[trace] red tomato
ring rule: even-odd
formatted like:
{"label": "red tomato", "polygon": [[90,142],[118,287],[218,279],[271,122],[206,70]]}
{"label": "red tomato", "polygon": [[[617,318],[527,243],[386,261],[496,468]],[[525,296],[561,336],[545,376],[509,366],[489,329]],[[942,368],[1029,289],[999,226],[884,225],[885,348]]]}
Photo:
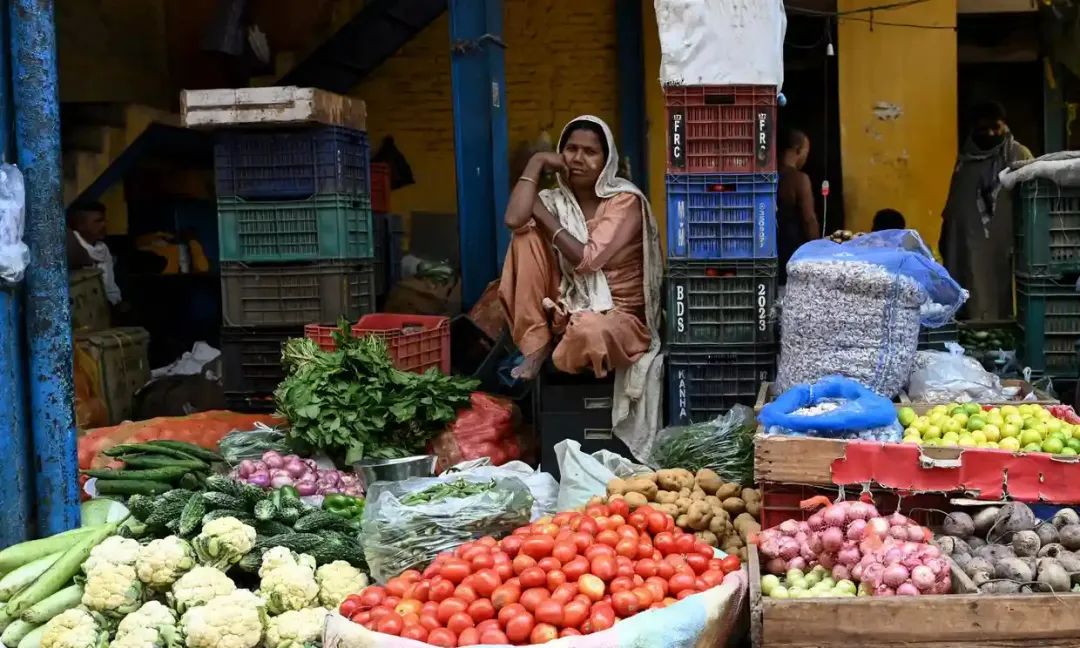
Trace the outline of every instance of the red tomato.
{"label": "red tomato", "polygon": [[533,558],[520,552],[513,560],[512,563],[513,570],[516,575],[520,575],[524,570],[537,565],[537,561]]}
{"label": "red tomato", "polygon": [[540,559],[537,566],[542,569],[545,573],[551,571],[560,569],[562,566],[562,562],[551,556]]}
{"label": "red tomato", "polygon": [[565,583],[558,586],[552,590],[551,599],[557,602],[565,604],[573,599],[577,594],[577,587],[576,583]]}
{"label": "red tomato", "polygon": [[428,601],[423,604],[421,610],[421,614],[429,614],[433,616],[437,615],[438,603],[432,601]]}
{"label": "red tomato", "polygon": [[511,563],[509,561],[502,563],[496,563],[494,569],[501,581],[505,581],[514,576],[513,568]]}
{"label": "red tomato", "polygon": [[668,521],[671,517],[666,514],[658,511],[654,511],[647,514],[647,519],[646,517],[648,531],[654,535],[668,530]]}
{"label": "red tomato", "polygon": [[572,541],[562,541],[556,543],[552,551],[552,558],[558,560],[561,564],[565,564],[578,555],[578,546]]}
{"label": "red tomato", "polygon": [[425,613],[420,615],[419,624],[429,632],[437,628],[442,627],[442,625],[434,614],[429,614]]}
{"label": "red tomato", "polygon": [[546,584],[546,572],[539,567],[529,567],[518,574],[522,589],[527,589],[541,586]]}
{"label": "red tomato", "polygon": [[483,536],[476,541],[477,545],[493,548],[497,546],[498,542],[493,536]]}
{"label": "red tomato", "polygon": [[686,589],[679,592],[676,596],[677,600],[682,600],[698,592],[693,588],[689,588],[691,589]]}
{"label": "red tomato", "polygon": [[386,591],[383,587],[377,586],[370,586],[362,590],[359,598],[361,605],[368,607],[373,607],[379,605],[386,596]]}
{"label": "red tomato", "polygon": [[617,564],[616,571],[616,577],[623,577],[630,578],[635,575],[633,562],[620,562],[615,563]]}
{"label": "red tomato", "polygon": [[483,569],[493,567],[495,563],[493,555],[489,552],[483,552],[485,553],[474,554],[472,558],[469,560],[471,568],[474,572]]}
{"label": "red tomato", "polygon": [[608,590],[612,593],[629,590],[633,588],[633,582],[628,577],[616,577],[609,585]]}
{"label": "red tomato", "polygon": [[509,641],[519,643],[529,640],[530,635],[535,625],[535,621],[531,614],[524,612],[510,618],[505,625],[505,633]]}
{"label": "red tomato", "polygon": [[620,539],[618,533],[609,529],[605,529],[596,534],[596,542],[609,546],[613,548],[617,545]]}
{"label": "red tomato", "polygon": [[702,574],[708,569],[708,559],[697,553],[691,553],[686,556],[686,561],[696,574]]}
{"label": "red tomato", "polygon": [[585,513],[587,515],[596,518],[610,516],[610,509],[605,505],[597,504],[597,505],[586,506]]}
{"label": "red tomato", "polygon": [[498,620],[496,618],[492,618],[487,620],[482,621],[476,624],[476,628],[481,635],[487,630],[491,629],[502,630]]}
{"label": "red tomato", "polygon": [[563,566],[562,571],[568,580],[576,582],[579,577],[588,572],[590,565],[590,561],[583,556],[577,556]]}
{"label": "red tomato", "polygon": [[418,600],[422,603],[428,601],[430,592],[431,582],[427,580],[422,580],[411,584],[405,593],[404,597]]}
{"label": "red tomato", "polygon": [[518,601],[521,593],[520,586],[504,584],[496,588],[491,596],[491,601],[496,610],[500,610],[505,607]]}
{"label": "red tomato", "polygon": [[602,599],[605,593],[605,586],[604,581],[597,576],[592,574],[583,574],[577,581],[579,592],[585,595],[592,601],[598,601]]}
{"label": "red tomato", "polygon": [[645,578],[648,578],[657,574],[657,564],[650,558],[644,558],[638,560],[635,564],[635,573]]}
{"label": "red tomato", "polygon": [[611,581],[616,575],[617,568],[615,560],[609,556],[598,556],[590,562],[590,572],[605,581]]}
{"label": "red tomato", "polygon": [[645,538],[639,540],[637,559],[652,558],[654,551],[654,547],[649,539]]}
{"label": "red tomato", "polygon": [[434,646],[438,646],[442,648],[455,648],[457,645],[457,637],[453,632],[446,628],[438,628],[430,631],[426,640],[427,643]]}
{"label": "red tomato", "polygon": [[351,615],[350,620],[358,624],[363,625],[371,621],[371,615],[370,611],[361,611],[355,613]]}
{"label": "red tomato", "polygon": [[629,505],[623,497],[617,497],[611,499],[608,503],[608,507],[613,515],[617,515],[625,517],[630,514]]}
{"label": "red tomato", "polygon": [[637,613],[642,607],[636,595],[630,591],[620,591],[612,594],[612,607],[617,615],[621,618],[627,618]]}
{"label": "red tomato", "polygon": [[688,554],[693,553],[695,542],[695,536],[688,534],[683,534],[675,537],[675,548],[677,553],[682,554]]}
{"label": "red tomato", "polygon": [[383,601],[381,605],[392,609],[400,602],[400,598],[395,596],[387,596]]}
{"label": "red tomato", "polygon": [[490,548],[488,547],[474,544],[462,552],[460,556],[461,559],[467,562],[471,562],[473,558],[479,555],[490,555]]}
{"label": "red tomato", "polygon": [[460,599],[467,604],[477,600],[478,596],[474,588],[466,584],[462,584],[457,587],[454,592],[454,598]]}
{"label": "red tomato", "polygon": [[662,577],[654,576],[646,579],[645,586],[650,588],[656,600],[660,600],[666,596],[669,590],[668,581]]}
{"label": "red tomato", "polygon": [[495,618],[496,612],[492,602],[487,599],[478,599],[468,605],[467,612],[476,624],[477,623]]}
{"label": "red tomato", "polygon": [[721,570],[708,569],[698,578],[706,584],[706,589],[717,586],[723,582],[724,574]]}
{"label": "red tomato", "polygon": [[456,585],[461,583],[471,572],[471,566],[466,561],[457,558],[447,559],[440,571],[441,576]]}
{"label": "red tomato", "polygon": [[437,575],[441,567],[441,563],[433,562],[425,568],[422,573],[423,578],[428,579],[432,578]]}
{"label": "red tomato", "polygon": [[376,628],[378,632],[390,635],[399,635],[403,628],[403,621],[400,615],[394,612],[390,612],[376,623]]}
{"label": "red tomato", "polygon": [[550,598],[550,593],[543,587],[535,587],[525,590],[522,594],[519,600],[528,612],[534,613],[539,603]]}
{"label": "red tomato", "polygon": [[482,644],[493,644],[500,645],[509,643],[509,639],[500,629],[490,629],[480,633],[479,642]]}
{"label": "red tomato", "polygon": [[523,541],[522,537],[518,535],[511,535],[503,538],[499,543],[500,548],[510,557],[512,558],[517,555],[518,552]]}
{"label": "red tomato", "polygon": [[683,573],[677,573],[669,579],[669,592],[677,595],[684,590],[693,590],[695,587],[695,577],[691,575]]}
{"label": "red tomato", "polygon": [[510,619],[521,614],[527,614],[527,610],[519,603],[513,603],[507,605],[499,610],[497,618],[501,626],[505,627]]}
{"label": "red tomato", "polygon": [[519,589],[521,587],[520,583],[520,579],[516,576],[507,579],[504,583],[506,585],[510,585]]}
{"label": "red tomato", "polygon": [[359,599],[354,599],[350,597],[343,601],[339,608],[339,612],[342,616],[351,617],[356,613],[361,606]]}
{"label": "red tomato", "polygon": [[376,622],[380,620],[389,614],[393,612],[393,609],[385,606],[379,606],[370,610],[370,616],[371,620]]}
{"label": "red tomato", "polygon": [[527,537],[521,547],[520,552],[536,560],[539,560],[545,557],[550,556],[555,544],[553,536],[535,534]]}
{"label": "red tomato", "polygon": [[609,629],[615,624],[615,612],[609,607],[600,607],[592,610],[587,622],[592,632],[598,632]]}
{"label": "red tomato", "polygon": [[413,625],[405,626],[399,635],[404,638],[425,642],[428,636],[429,632],[424,626],[418,625]]}
{"label": "red tomato", "polygon": [[576,547],[578,553],[582,552],[594,542],[594,537],[590,534],[578,531],[572,534],[570,538]]}
{"label": "red tomato", "polygon": [[409,583],[403,580],[399,576],[388,580],[386,584],[386,590],[389,595],[400,597],[404,595]]}
{"label": "red tomato", "polygon": [[638,553],[638,542],[636,539],[622,538],[617,544],[615,548],[617,554],[629,558],[636,558]]}
{"label": "red tomato", "polygon": [[604,544],[596,543],[587,548],[584,553],[584,557],[590,561],[594,559],[595,557],[603,555],[615,557],[616,555],[613,547]]}
{"label": "red tomato", "polygon": [[457,646],[468,646],[480,644],[480,632],[475,628],[465,628],[459,635],[457,641],[458,641]]}
{"label": "red tomato", "polygon": [[721,569],[726,574],[737,570],[741,568],[741,562],[737,555],[729,555],[721,560]]}
{"label": "red tomato", "polygon": [[451,616],[458,613],[464,613],[467,609],[467,603],[459,599],[451,597],[440,602],[437,613],[437,617],[441,624],[446,624]]}
{"label": "red tomato", "polygon": [[641,608],[644,609],[652,605],[655,601],[660,599],[655,597],[651,589],[643,586],[639,586],[630,591],[638,598]]}
{"label": "red tomato", "polygon": [[647,515],[639,508],[629,515],[627,517],[627,523],[640,531],[647,529]]}
{"label": "red tomato", "polygon": [[529,640],[530,644],[540,644],[552,641],[558,638],[558,631],[553,625],[544,623],[537,623],[534,627],[529,636]]}
{"label": "red tomato", "polygon": [[578,524],[576,528],[571,526],[577,531],[586,533],[593,537],[600,529],[594,518],[588,516],[584,516],[578,520]]}
{"label": "red tomato", "polygon": [[572,513],[568,511],[564,512],[561,512],[555,515],[552,520],[552,523],[558,526],[563,527],[567,525],[572,519]]}
{"label": "red tomato", "polygon": [[675,552],[676,551],[675,540],[674,536],[670,533],[665,531],[657,534],[653,537],[653,546],[665,556]]}
{"label": "red tomato", "polygon": [[407,614],[419,614],[423,606],[422,602],[415,599],[402,599],[395,607],[395,612],[403,616]]}
{"label": "red tomato", "polygon": [[572,600],[564,604],[562,610],[563,620],[562,625],[567,627],[578,628],[585,622],[588,617],[590,605],[580,600]]}
{"label": "red tomato", "polygon": [[669,562],[662,560],[656,563],[657,567],[657,575],[666,580],[668,579],[676,573],[675,567]]}
{"label": "red tomato", "polygon": [[557,601],[550,599],[540,601],[534,612],[535,619],[539,622],[559,626],[563,625],[563,604]]}
{"label": "red tomato", "polygon": [[471,617],[465,612],[460,612],[452,615],[446,622],[446,627],[457,635],[461,633],[464,629],[473,627],[475,625]]}
{"label": "red tomato", "polygon": [[483,569],[475,573],[472,577],[472,587],[479,596],[490,597],[493,591],[503,582],[496,570],[492,568]]}
{"label": "red tomato", "polygon": [[556,569],[547,573],[546,583],[547,587],[550,591],[553,591],[560,586],[566,583],[568,579],[563,571]]}
{"label": "red tomato", "polygon": [[704,557],[708,560],[714,559],[715,553],[712,547],[707,543],[699,541],[695,543],[694,552]]}

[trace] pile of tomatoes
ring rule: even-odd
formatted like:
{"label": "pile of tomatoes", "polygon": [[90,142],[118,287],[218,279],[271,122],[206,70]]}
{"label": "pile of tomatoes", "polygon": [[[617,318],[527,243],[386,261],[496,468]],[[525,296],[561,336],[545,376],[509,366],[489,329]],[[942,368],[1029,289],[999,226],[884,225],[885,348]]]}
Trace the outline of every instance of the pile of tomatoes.
{"label": "pile of tomatoes", "polygon": [[370,586],[344,600],[339,613],[371,630],[448,647],[481,644],[539,644],[561,637],[587,634],[609,629],[618,621],[648,609],[660,608],[721,583],[727,573],[741,568],[738,557],[715,558],[713,548],[675,526],[672,516],[643,505],[631,514],[624,500],[617,500],[605,505],[590,506],[583,512],[565,512],[517,529],[501,541],[487,536],[439,555],[423,572],[410,569],[381,586]]}

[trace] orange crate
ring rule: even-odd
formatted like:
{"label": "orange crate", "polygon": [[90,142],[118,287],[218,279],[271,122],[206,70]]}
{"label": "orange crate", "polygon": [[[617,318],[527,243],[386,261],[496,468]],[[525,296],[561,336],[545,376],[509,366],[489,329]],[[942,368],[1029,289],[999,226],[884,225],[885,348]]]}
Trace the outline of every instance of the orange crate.
{"label": "orange crate", "polygon": [[[436,368],[446,374],[450,374],[450,336],[449,319],[445,317],[404,314],[379,313],[363,316],[352,328],[353,335],[379,335],[386,340],[395,367],[403,371],[422,373],[430,368]],[[332,336],[337,327],[314,324],[305,325],[305,337],[313,340],[323,350],[335,349]]]}
{"label": "orange crate", "polygon": [[385,163],[370,163],[370,191],[371,203],[373,212],[382,213],[390,213],[391,176],[389,165]]}

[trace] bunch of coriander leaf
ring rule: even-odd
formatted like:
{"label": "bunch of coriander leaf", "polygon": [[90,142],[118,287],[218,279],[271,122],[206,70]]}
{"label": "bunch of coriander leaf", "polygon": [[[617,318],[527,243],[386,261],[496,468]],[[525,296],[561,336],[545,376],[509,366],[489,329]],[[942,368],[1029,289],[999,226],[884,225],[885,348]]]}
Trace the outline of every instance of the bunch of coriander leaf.
{"label": "bunch of coriander leaf", "polygon": [[337,347],[335,351],[322,351],[311,339],[289,339],[283,347],[282,362],[288,374],[275,391],[276,408],[290,421],[289,437],[291,441],[321,449],[332,457],[350,463],[366,458],[396,458],[422,453],[428,441],[442,431],[455,418],[457,409],[468,405],[471,393],[478,381],[445,375],[433,369],[421,374],[400,371],[393,366],[385,341],[377,336],[353,337],[347,324],[333,334]]}

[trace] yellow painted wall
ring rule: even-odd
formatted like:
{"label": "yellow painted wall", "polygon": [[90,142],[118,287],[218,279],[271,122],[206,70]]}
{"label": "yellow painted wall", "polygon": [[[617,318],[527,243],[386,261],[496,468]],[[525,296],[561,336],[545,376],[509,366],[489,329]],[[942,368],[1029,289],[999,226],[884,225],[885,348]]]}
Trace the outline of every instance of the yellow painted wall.
{"label": "yellow painted wall", "polygon": [[[952,29],[918,29],[874,24],[840,18],[837,47],[839,70],[839,111],[845,212],[849,229],[869,231],[874,213],[881,208],[897,208],[934,249],[940,233],[940,215],[945,203],[956,154],[957,130],[957,78],[956,35]],[[902,9],[876,12],[876,21],[951,26],[956,22],[956,0],[934,0]],[[837,0],[840,12],[880,4],[877,0]]]}
{"label": "yellow painted wall", "polygon": [[[509,139],[511,156],[523,142],[533,142],[544,129],[555,139],[564,124],[578,114],[591,113],[606,119],[616,129],[617,110],[614,6],[609,2],[555,0],[505,0],[504,23]],[[444,14],[358,85],[351,94],[367,101],[369,134],[374,148],[389,133],[410,164],[417,184],[392,192],[392,208],[399,213],[422,211],[457,213],[451,93],[448,16]]]}

